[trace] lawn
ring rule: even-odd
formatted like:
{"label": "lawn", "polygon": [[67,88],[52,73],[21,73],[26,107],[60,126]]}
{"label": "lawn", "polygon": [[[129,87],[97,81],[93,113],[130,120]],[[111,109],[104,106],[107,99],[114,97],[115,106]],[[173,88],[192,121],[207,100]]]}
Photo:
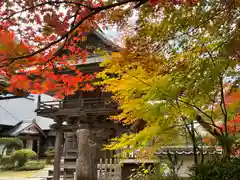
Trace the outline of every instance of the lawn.
{"label": "lawn", "polygon": [[34,171],[0,171],[0,177],[19,177],[23,178],[26,177],[30,177],[40,172],[42,170],[36,170]]}

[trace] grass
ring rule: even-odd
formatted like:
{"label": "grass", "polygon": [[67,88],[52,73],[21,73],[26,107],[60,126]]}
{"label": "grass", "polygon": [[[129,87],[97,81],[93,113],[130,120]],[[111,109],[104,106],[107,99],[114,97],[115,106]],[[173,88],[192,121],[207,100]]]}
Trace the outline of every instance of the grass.
{"label": "grass", "polygon": [[0,171],[0,177],[19,177],[23,178],[26,177],[30,177],[36,174],[42,170],[36,170],[34,171]]}

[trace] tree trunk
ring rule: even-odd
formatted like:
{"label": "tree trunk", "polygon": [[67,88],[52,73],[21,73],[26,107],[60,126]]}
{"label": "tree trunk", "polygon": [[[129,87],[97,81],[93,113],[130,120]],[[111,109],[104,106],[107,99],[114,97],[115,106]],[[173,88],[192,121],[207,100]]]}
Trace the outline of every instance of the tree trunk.
{"label": "tree trunk", "polygon": [[229,159],[231,154],[232,143],[231,142],[227,142],[228,140],[224,138],[228,138],[228,133],[225,134],[225,135],[218,132],[215,128],[211,126],[200,117],[202,116],[197,115],[196,118],[197,122],[208,132],[214,137],[222,144],[223,152],[223,159],[224,161]]}
{"label": "tree trunk", "polygon": [[192,141],[193,147],[194,161],[195,165],[197,166],[198,165],[198,161],[197,148],[197,144],[195,134],[194,123],[192,120],[191,125],[191,129],[189,134],[190,134]]}
{"label": "tree trunk", "polygon": [[76,179],[79,180],[97,180],[97,165],[95,161],[95,150],[96,144],[95,139],[93,136],[89,127],[85,126],[82,127],[80,126],[81,129],[77,130],[78,148],[78,155],[76,173]]}
{"label": "tree trunk", "polygon": [[223,161],[226,161],[230,159],[231,151],[231,147],[227,146],[229,145],[224,145],[222,146],[223,152]]}

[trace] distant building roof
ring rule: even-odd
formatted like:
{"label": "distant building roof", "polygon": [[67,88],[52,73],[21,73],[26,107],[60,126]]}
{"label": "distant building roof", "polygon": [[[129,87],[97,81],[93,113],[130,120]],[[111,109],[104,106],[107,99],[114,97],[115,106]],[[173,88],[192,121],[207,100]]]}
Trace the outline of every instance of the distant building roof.
{"label": "distant building roof", "polygon": [[[54,123],[53,119],[45,118],[37,116],[36,112],[35,111],[37,108],[37,95],[32,95],[28,97],[19,98],[15,99],[3,100],[0,101],[0,125],[15,126],[19,123],[22,122],[32,122],[34,119],[37,124],[38,124],[41,129],[45,130],[50,129],[50,125]],[[50,96],[43,94],[45,95],[41,95],[41,98],[46,101],[53,100],[54,98]]]}
{"label": "distant building roof", "polygon": [[[22,133],[25,134],[38,134],[40,133],[46,137],[45,133],[42,130],[38,125],[38,124],[33,121],[28,121],[30,122],[21,122],[19,123],[8,131],[4,132],[3,135],[8,136],[17,136]],[[32,129],[31,131],[29,130]]]}
{"label": "distant building roof", "polygon": [[32,125],[32,122],[19,122],[18,124],[8,131],[3,134],[6,134],[10,136],[16,136],[23,130],[29,126]]}
{"label": "distant building roof", "polygon": [[36,124],[43,130],[49,130],[50,129],[50,125],[54,123],[53,119],[48,118],[39,116],[36,116],[34,120],[35,120]]}

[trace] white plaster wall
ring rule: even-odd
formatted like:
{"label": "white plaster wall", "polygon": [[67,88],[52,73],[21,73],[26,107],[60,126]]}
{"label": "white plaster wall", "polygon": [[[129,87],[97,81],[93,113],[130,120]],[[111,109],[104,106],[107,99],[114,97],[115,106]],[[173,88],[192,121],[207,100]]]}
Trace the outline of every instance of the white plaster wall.
{"label": "white plaster wall", "polygon": [[27,140],[26,147],[28,149],[32,149],[33,145],[33,140]]}
{"label": "white plaster wall", "polygon": [[[181,177],[188,177],[189,175],[189,167],[193,166],[194,164],[194,156],[178,156],[178,163],[180,164],[182,160],[183,162],[183,163],[178,172],[178,175]],[[205,161],[209,159],[209,156],[204,156]],[[169,161],[168,160],[167,158],[163,158],[165,159],[161,159],[165,162]],[[166,173],[168,173],[167,170]]]}
{"label": "white plaster wall", "polygon": [[20,133],[36,134],[39,134],[39,132],[35,127],[31,127],[29,128],[24,130]]}
{"label": "white plaster wall", "polygon": [[189,171],[188,172],[189,167],[193,166],[194,164],[193,156],[182,156],[184,157],[180,157],[179,160],[183,160],[183,164],[179,170],[178,173],[179,176],[184,177],[188,177]]}

